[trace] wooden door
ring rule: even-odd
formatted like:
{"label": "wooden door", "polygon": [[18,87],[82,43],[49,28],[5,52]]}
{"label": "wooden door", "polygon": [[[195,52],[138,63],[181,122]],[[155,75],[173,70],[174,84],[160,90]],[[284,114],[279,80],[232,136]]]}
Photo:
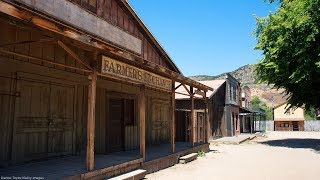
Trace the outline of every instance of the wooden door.
{"label": "wooden door", "polygon": [[205,116],[203,112],[197,112],[197,133],[196,131],[197,135],[197,142],[204,142],[204,118]]}
{"label": "wooden door", "polygon": [[109,108],[107,112],[109,112],[108,125],[107,141],[106,143],[108,152],[114,152],[121,151],[123,148],[123,99],[110,97],[109,100]]}
{"label": "wooden door", "polygon": [[166,143],[169,142],[170,136],[170,132],[169,123],[171,119],[169,109],[170,111],[169,103],[168,103],[165,101],[154,101],[152,102],[151,123],[151,143],[154,144]]}
{"label": "wooden door", "polygon": [[69,86],[59,85],[50,85],[50,115],[48,125],[49,125],[48,136],[48,152],[50,155],[54,155],[71,154],[73,149],[73,131],[74,117],[73,119],[74,111],[74,88]]}
{"label": "wooden door", "polygon": [[18,162],[33,160],[53,156],[65,154],[72,154],[73,150],[73,145],[74,101],[74,96],[75,90],[73,86],[55,85],[49,82],[30,80],[18,80],[17,89],[20,94],[20,97],[16,98],[15,121],[15,131],[13,147],[13,159]]}
{"label": "wooden door", "polygon": [[294,121],[292,122],[293,130],[294,131],[299,131],[299,126],[298,122]]}
{"label": "wooden door", "polygon": [[14,145],[13,149],[15,157],[13,157],[15,161],[20,162],[36,159],[47,157],[48,147],[48,122],[50,111],[50,86],[49,84],[32,81],[19,80],[17,88],[19,93],[20,93],[20,97],[16,98],[15,117],[15,126]]}

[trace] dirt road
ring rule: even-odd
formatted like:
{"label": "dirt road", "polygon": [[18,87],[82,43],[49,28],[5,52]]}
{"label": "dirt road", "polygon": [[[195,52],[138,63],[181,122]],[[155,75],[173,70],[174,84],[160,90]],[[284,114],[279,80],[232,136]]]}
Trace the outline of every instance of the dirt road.
{"label": "dirt road", "polygon": [[320,180],[320,132],[268,132],[265,138],[258,138],[240,145],[226,145],[210,146],[211,152],[207,153],[205,157],[200,157],[195,161],[185,164],[178,164],[174,166],[146,176],[146,179],[163,179],[167,180],[172,179],[177,180],[181,179],[185,180],[190,179],[203,179],[226,180],[285,180]]}

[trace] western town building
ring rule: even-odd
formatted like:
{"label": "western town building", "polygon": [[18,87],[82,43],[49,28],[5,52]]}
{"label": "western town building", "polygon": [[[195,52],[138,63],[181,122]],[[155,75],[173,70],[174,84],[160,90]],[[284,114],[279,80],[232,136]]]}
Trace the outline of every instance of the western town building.
{"label": "western town building", "polygon": [[[151,172],[173,165],[181,155],[202,150],[208,150],[207,140],[204,135],[200,143],[196,143],[194,121],[191,122],[189,142],[176,143],[175,130],[175,82],[180,86],[189,87],[190,93],[204,94],[213,88],[184,77],[178,68],[125,0],[57,0],[53,1],[5,0],[0,2],[0,122],[2,129],[0,136],[0,173],[8,175],[24,175],[27,171],[29,176],[42,176],[52,179],[71,176],[79,179],[108,177],[139,168],[143,168]],[[228,124],[226,134],[234,134],[232,124]],[[22,165],[32,161],[41,161],[30,166]],[[205,118],[202,132],[206,132],[207,122]]]}
{"label": "western town building", "polygon": [[252,109],[251,102],[251,91],[249,87],[245,85],[241,89],[241,97],[240,116],[240,121],[241,127],[240,129],[241,133],[253,133],[254,131],[254,123],[253,119],[255,114]]}
{"label": "western town building", "polygon": [[304,110],[302,107],[296,108],[288,108],[288,104],[289,103],[285,102],[281,104],[280,104],[274,108],[274,121],[275,131],[304,131],[304,123],[305,119],[304,114]]}
{"label": "western town building", "polygon": [[[205,102],[199,94],[195,96],[195,112],[194,116],[196,124],[196,137],[199,137],[198,140],[200,143],[202,140],[201,136],[202,132],[202,124],[205,112],[208,111],[208,117],[207,137],[209,141],[218,138],[228,136],[234,136],[240,134],[240,129],[239,108],[241,103],[240,94],[240,84],[234,77],[227,73],[222,79],[215,80],[199,81],[199,82],[208,86],[214,89],[214,91],[210,91],[206,93],[207,101],[207,107]],[[189,130],[190,129],[188,124],[183,124],[184,122],[188,122],[190,118],[191,107],[187,96],[185,96],[187,89],[183,87],[179,87],[176,91],[180,94],[176,96],[176,121],[177,125],[176,126],[181,132],[175,136],[184,140],[188,140]],[[183,137],[184,133],[187,136]],[[178,129],[176,132],[178,133]]]}

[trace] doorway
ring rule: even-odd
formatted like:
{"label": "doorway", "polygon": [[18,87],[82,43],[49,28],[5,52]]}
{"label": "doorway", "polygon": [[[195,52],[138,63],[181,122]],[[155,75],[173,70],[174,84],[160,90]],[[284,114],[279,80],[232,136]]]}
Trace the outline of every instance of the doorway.
{"label": "doorway", "polygon": [[299,123],[294,121],[292,123],[293,127],[293,131],[299,131]]}
{"label": "doorway", "polygon": [[175,141],[180,142],[188,142],[192,140],[190,138],[191,134],[190,122],[191,120],[190,115],[191,115],[190,111],[176,111],[175,129]]}
{"label": "doorway", "polygon": [[136,121],[135,112],[135,99],[131,98],[123,97],[117,97],[111,96],[107,97],[108,101],[108,108],[106,112],[108,112],[107,125],[107,132],[106,137],[107,135],[106,141],[107,139],[106,145],[107,153],[119,152],[120,151],[136,149],[138,148],[138,129]]}
{"label": "doorway", "polygon": [[195,141],[200,142],[204,142],[204,130],[205,114],[204,112],[197,112],[197,133],[196,131],[197,135],[197,140]]}

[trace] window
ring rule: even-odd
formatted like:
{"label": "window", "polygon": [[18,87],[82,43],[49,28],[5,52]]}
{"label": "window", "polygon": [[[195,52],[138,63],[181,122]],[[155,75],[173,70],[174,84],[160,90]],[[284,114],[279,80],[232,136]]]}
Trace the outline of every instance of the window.
{"label": "window", "polygon": [[237,102],[237,90],[236,86],[233,85],[233,101],[236,102]]}
{"label": "window", "polygon": [[282,123],[281,122],[280,127],[289,127],[289,124],[287,123]]}
{"label": "window", "polygon": [[229,84],[229,99],[231,102],[232,98],[232,86],[233,85]]}

